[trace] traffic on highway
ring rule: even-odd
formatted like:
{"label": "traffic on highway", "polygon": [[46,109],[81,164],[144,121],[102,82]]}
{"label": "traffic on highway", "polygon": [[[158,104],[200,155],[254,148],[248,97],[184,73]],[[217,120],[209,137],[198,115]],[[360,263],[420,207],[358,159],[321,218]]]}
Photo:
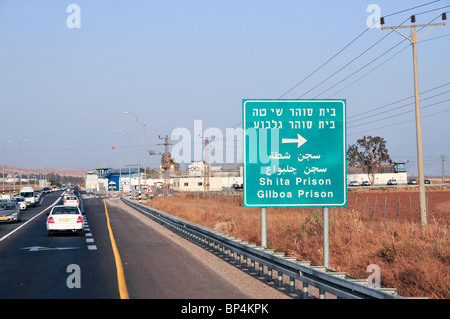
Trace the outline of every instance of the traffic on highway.
{"label": "traffic on highway", "polygon": [[[1,204],[5,209],[1,212],[0,235],[0,299],[128,299],[143,298],[174,299],[223,298],[227,299],[266,298],[287,298],[284,294],[273,289],[255,279],[251,284],[241,285],[243,273],[193,244],[173,237],[172,233],[131,209],[118,198],[87,194],[75,187],[42,194],[34,206],[30,205],[21,211],[17,202],[3,198]],[[221,266],[212,266],[219,262]]]}
{"label": "traffic on highway", "polygon": [[[86,237],[85,231],[89,226],[86,216],[82,212],[82,202],[78,188],[71,188],[43,194],[36,192],[31,188],[27,188],[29,204],[24,208],[20,197],[24,192],[17,196],[3,196],[0,205],[0,264],[0,299],[46,298],[114,298],[118,297],[113,286],[103,284],[98,286],[90,279],[92,275],[101,280],[103,271],[97,264],[96,259],[87,254],[96,249],[91,234]],[[70,195],[70,201],[64,203],[63,195]],[[85,273],[81,273],[81,269],[90,269]],[[34,196],[34,202],[29,198]]]}

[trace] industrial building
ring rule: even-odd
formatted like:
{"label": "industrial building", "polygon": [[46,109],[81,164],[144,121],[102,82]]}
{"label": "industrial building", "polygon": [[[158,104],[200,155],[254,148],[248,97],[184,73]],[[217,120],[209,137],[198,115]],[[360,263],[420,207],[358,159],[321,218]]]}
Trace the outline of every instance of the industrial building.
{"label": "industrial building", "polygon": [[[205,191],[207,182],[209,179],[209,191],[217,192],[232,188],[236,184],[243,185],[243,170],[242,166],[230,169],[225,169],[220,166],[210,166],[210,175],[207,180],[204,175],[205,167],[204,162],[193,162],[188,165],[187,170],[179,170],[171,169],[169,187],[172,191],[179,192],[200,192]],[[159,189],[163,187],[164,181],[162,169],[159,170],[157,178],[151,178],[145,174],[145,170],[141,168],[139,173],[137,168],[114,169],[105,167],[103,168],[98,168],[86,174],[86,189],[97,192],[116,191],[120,191],[133,194],[138,192],[139,178],[142,192],[149,186],[155,189]],[[396,179],[397,184],[407,184],[407,174],[405,162],[396,162],[392,164],[382,165],[379,171],[375,176],[375,186],[387,185],[388,180]],[[364,181],[368,181],[368,174],[363,172],[361,168],[347,168],[347,180],[349,184],[352,181],[357,181],[359,185]]]}
{"label": "industrial building", "polygon": [[[381,165],[380,169],[375,175],[375,180],[374,185],[379,186],[383,185],[387,185],[389,180],[396,180],[397,184],[401,185],[402,184],[407,185],[407,177],[406,162],[395,162],[392,164],[387,164]],[[356,181],[360,184],[364,181],[369,181],[367,173],[363,172],[362,168],[358,167],[348,167],[347,170],[347,183],[350,183],[352,181]]]}

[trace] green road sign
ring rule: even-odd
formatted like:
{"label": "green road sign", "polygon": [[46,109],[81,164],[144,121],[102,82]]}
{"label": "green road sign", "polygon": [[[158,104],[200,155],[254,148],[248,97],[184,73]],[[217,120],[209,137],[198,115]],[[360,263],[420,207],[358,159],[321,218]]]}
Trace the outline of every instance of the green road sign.
{"label": "green road sign", "polygon": [[244,162],[243,166],[244,174],[243,203],[245,207],[314,207],[347,206],[346,161],[346,100],[249,100],[243,100]]}

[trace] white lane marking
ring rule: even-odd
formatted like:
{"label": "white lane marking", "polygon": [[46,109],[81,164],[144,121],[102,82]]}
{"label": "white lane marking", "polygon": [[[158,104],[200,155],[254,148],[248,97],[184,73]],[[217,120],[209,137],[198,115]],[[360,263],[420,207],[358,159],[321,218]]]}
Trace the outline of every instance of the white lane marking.
{"label": "white lane marking", "polygon": [[52,250],[64,250],[79,249],[79,247],[53,247],[55,248],[47,247],[36,246],[32,247],[26,247],[21,249],[27,249],[29,251],[35,251]]}
{"label": "white lane marking", "polygon": [[[92,233],[90,232],[90,228],[88,223],[86,217],[84,219],[84,225],[85,237],[92,237]],[[88,250],[97,250],[97,246],[95,245],[87,245]],[[86,238],[86,243],[93,243],[94,241],[94,239],[92,238]]]}

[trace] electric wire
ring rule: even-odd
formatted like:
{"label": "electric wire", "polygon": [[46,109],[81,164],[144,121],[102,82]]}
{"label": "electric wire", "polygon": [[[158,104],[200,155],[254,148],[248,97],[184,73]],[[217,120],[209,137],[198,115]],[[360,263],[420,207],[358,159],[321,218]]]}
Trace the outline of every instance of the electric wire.
{"label": "electric wire", "polygon": [[[379,107],[374,108],[370,110],[356,114],[352,116],[347,117],[348,120],[358,116],[365,115],[368,113],[369,113],[382,109],[392,105],[395,104],[405,101],[409,99],[414,98],[414,95],[407,97],[387,104]],[[446,83],[427,90],[420,92],[420,95],[425,94],[426,94],[435,90],[441,88],[445,86],[450,85],[450,81]]]}
{"label": "electric wire", "polygon": [[[349,122],[351,123],[362,120],[366,119],[380,115],[383,115],[389,112],[390,112],[409,106],[414,104],[416,102],[412,102],[405,104],[385,111],[370,115],[357,119],[355,119]],[[433,98],[450,92],[450,90],[444,92],[442,92],[426,98],[422,99],[421,98],[421,102],[428,100]]]}
{"label": "electric wire", "polygon": [[[291,91],[322,68],[352,44],[371,28],[374,24],[379,22],[379,20],[373,24],[362,32],[339,51],[320,66],[314,71],[286,92],[279,97],[279,99],[281,98]],[[355,61],[384,39],[390,34],[395,31],[392,31],[387,34],[383,38],[379,40],[355,58],[342,67],[336,72],[332,75],[327,78],[313,88],[313,89],[319,86],[333,76]],[[439,1],[441,0],[437,0],[417,6],[406,9],[383,16],[388,17],[408,11],[416,9]],[[359,70],[353,73],[351,76],[355,74],[364,68],[377,60],[382,56],[393,49],[400,44],[403,40],[395,46],[371,62],[370,62],[365,66]],[[242,124],[242,121],[233,126],[232,128],[236,128],[238,126]],[[407,18],[402,24],[406,22],[410,18]],[[430,11],[434,11],[439,9],[428,10]],[[306,93],[299,97],[299,98],[303,97]],[[420,12],[419,15],[426,12]],[[432,20],[433,21],[439,17],[439,16]],[[350,76],[346,77],[349,78]],[[223,137],[223,131],[222,134]]]}
{"label": "electric wire", "polygon": [[[378,20],[374,22],[371,26],[369,26],[352,40],[347,44],[340,50],[335,54],[316,69],[302,80],[296,84],[278,98],[279,99],[283,97],[297,87],[316,73],[339,55],[355,42],[361,37],[369,30],[381,20],[379,18]],[[416,9],[420,7],[426,6],[436,2],[439,2],[441,0],[435,0],[437,1],[433,1],[417,6],[413,7],[399,11],[386,15],[384,17],[391,16],[402,13],[408,11]]]}
{"label": "electric wire", "polygon": [[[388,116],[383,118],[378,119],[375,121],[382,121],[380,120],[390,119],[397,116],[404,115],[404,114],[413,112],[416,110],[409,110],[404,112],[403,112],[393,115]],[[445,102],[450,101],[450,98],[445,100],[437,102],[434,103],[420,108],[422,109],[420,110],[424,109],[440,104]],[[360,126],[374,123],[373,119],[372,121],[358,124],[348,127],[346,128],[348,129],[352,129],[352,128]]]}
{"label": "electric wire", "polygon": [[[393,50],[405,41],[407,39],[403,39],[395,45],[380,55],[363,66],[335,84],[324,91],[323,91],[315,96],[314,99],[315,99],[329,90],[340,84],[359,72],[376,61],[382,57],[386,54]],[[358,57],[351,61],[346,65],[328,78],[322,82],[320,83],[312,89],[310,91],[324,83],[327,80],[333,76],[338,72],[356,60],[359,56]],[[384,39],[384,38],[380,40],[380,41]],[[378,44],[379,42],[375,43]],[[364,54],[365,52],[361,53]]]}
{"label": "electric wire", "polygon": [[[314,98],[318,97],[332,88],[340,84],[359,72],[380,58],[384,55],[392,50],[399,45],[404,41],[406,41],[406,39],[404,38],[394,46],[371,61],[365,65],[349,75],[345,78],[344,79],[339,81],[331,87],[315,96]],[[355,60],[359,58],[359,56],[354,59],[348,63],[346,65],[323,81],[310,90],[310,91],[319,86],[333,76],[342,69],[344,68],[355,61]],[[438,18],[442,16],[440,15],[439,15],[429,22],[429,24],[431,23]],[[373,47],[384,39],[386,37],[384,37],[381,39],[372,46]],[[400,26],[404,24],[409,18],[408,18],[400,24]],[[367,52],[370,48],[360,54],[362,55]],[[420,27],[419,31],[423,29],[425,27]],[[388,35],[394,31],[392,29],[388,34]],[[434,11],[436,10],[429,10],[429,12]],[[446,6],[446,7],[450,7],[450,6]],[[404,49],[408,47],[406,46]],[[402,50],[400,52],[404,50],[402,48]]]}
{"label": "electric wire", "polygon": [[[347,134],[348,136],[357,135],[371,131],[388,128],[394,128],[398,129],[398,125],[410,122],[415,121],[415,119],[408,119],[410,120],[406,120],[399,122],[397,122],[378,127],[374,128],[366,129],[364,131],[349,133]],[[422,119],[430,117],[437,115],[439,115],[443,113],[450,112],[450,109],[446,109],[446,110],[441,111],[430,114],[425,115],[421,116]]]}

